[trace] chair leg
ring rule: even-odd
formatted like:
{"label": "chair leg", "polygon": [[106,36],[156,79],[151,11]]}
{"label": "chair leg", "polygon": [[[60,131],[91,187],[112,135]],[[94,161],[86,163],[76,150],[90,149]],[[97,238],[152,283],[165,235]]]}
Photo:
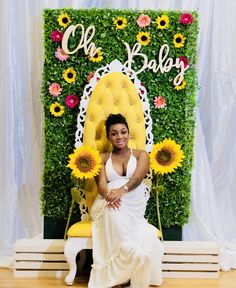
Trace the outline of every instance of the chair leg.
{"label": "chair leg", "polygon": [[71,286],[73,283],[77,270],[76,257],[79,252],[84,248],[82,247],[78,247],[80,246],[78,242],[72,241],[75,239],[70,239],[70,238],[65,242],[64,252],[66,259],[69,265],[69,272],[65,279],[65,281],[66,285]]}

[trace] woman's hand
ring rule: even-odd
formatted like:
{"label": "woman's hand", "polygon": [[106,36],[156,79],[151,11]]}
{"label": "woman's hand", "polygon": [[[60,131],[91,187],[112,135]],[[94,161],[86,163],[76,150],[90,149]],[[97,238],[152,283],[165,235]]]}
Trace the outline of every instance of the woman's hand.
{"label": "woman's hand", "polygon": [[109,192],[107,194],[106,198],[105,198],[107,202],[109,207],[115,209],[119,209],[119,208],[121,204],[121,197],[123,196],[124,192],[123,186],[119,188],[109,190]]}

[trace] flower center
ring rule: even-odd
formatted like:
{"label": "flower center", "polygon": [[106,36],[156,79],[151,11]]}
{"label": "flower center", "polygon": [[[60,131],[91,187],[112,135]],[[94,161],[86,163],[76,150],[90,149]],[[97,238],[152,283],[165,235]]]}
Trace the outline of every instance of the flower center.
{"label": "flower center", "polygon": [[62,20],[62,21],[64,24],[68,23],[68,18],[67,17],[63,17]]}
{"label": "flower center", "polygon": [[146,40],[147,42],[147,36],[143,35],[141,38],[141,40],[145,42]]}
{"label": "flower center", "polygon": [[160,165],[165,166],[169,164],[169,163],[172,159],[172,155],[170,151],[166,149],[163,149],[159,151],[158,152],[156,156],[156,160]]}
{"label": "flower center", "polygon": [[177,39],[176,37],[176,42],[179,43],[181,43],[182,40],[179,36]]}
{"label": "flower center", "polygon": [[61,109],[59,106],[56,106],[54,110],[56,113],[59,113]]}
{"label": "flower center", "polygon": [[69,72],[67,75],[68,78],[73,78],[73,73]]}
{"label": "flower center", "polygon": [[123,21],[122,20],[118,20],[117,23],[120,27],[123,23]]}
{"label": "flower center", "polygon": [[161,20],[160,23],[161,26],[165,26],[166,23],[165,20]]}
{"label": "flower center", "polygon": [[98,58],[98,54],[97,52],[94,56],[94,58]]}
{"label": "flower center", "polygon": [[91,170],[91,161],[89,161],[89,159],[82,157],[80,159],[79,157],[76,161],[76,164],[79,170],[83,172],[87,172]]}

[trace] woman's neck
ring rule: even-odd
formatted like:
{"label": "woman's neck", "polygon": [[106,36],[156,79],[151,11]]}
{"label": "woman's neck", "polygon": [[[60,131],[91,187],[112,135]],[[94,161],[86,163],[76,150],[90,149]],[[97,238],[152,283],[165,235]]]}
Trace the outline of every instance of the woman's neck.
{"label": "woman's neck", "polygon": [[121,155],[126,154],[129,150],[130,152],[130,148],[127,146],[125,147],[120,149],[115,147],[113,147],[112,153],[115,154],[113,153]]}

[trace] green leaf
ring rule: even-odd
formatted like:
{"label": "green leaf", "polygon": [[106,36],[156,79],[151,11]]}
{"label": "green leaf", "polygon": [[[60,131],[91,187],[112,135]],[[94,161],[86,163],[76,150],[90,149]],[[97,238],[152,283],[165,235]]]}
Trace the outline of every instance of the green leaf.
{"label": "green leaf", "polygon": [[75,187],[71,188],[72,201],[73,200],[78,204],[81,202],[82,198],[81,194],[81,190],[79,189],[76,188],[78,187]]}

